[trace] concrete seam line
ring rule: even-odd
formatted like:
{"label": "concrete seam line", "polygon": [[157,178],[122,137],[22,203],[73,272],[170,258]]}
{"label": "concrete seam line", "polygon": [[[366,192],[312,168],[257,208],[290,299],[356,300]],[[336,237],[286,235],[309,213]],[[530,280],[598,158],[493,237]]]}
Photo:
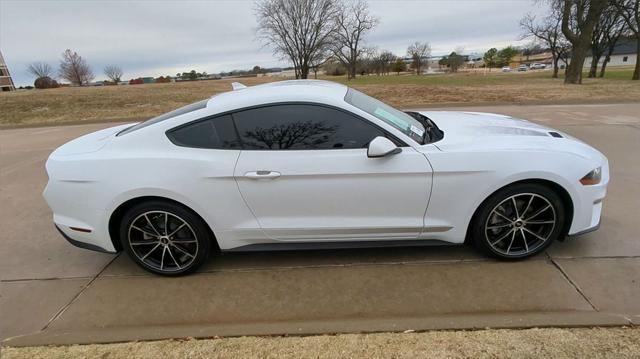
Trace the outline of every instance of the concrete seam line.
{"label": "concrete seam line", "polygon": [[624,255],[614,256],[608,255],[610,256],[582,256],[578,257],[572,256],[555,256],[554,258],[558,259],[567,260],[575,260],[596,259],[633,259],[640,258],[640,256],[636,255]]}
{"label": "concrete seam line", "polygon": [[640,130],[640,127],[638,125],[629,123],[621,124],[624,126],[630,127],[637,130]]}
{"label": "concrete seam line", "polygon": [[65,305],[61,307],[59,311],[54,315],[40,331],[41,332],[45,330],[56,320],[83,294],[96,280],[121,254],[119,253],[111,259],[87,284]]}
{"label": "concrete seam line", "polygon": [[595,304],[590,300],[582,290],[569,276],[559,263],[558,263],[546,252],[545,252],[552,265],[556,267],[564,277],[574,288],[584,299],[593,309],[594,311],[599,312],[599,310]]}

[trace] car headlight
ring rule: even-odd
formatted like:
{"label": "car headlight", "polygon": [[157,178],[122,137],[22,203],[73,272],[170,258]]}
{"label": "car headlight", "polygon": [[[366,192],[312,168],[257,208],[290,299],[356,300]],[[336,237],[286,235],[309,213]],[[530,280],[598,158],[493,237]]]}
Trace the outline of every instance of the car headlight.
{"label": "car headlight", "polygon": [[580,179],[580,183],[583,185],[595,185],[600,183],[602,174],[602,170],[601,167],[599,167],[591,171],[582,178]]}

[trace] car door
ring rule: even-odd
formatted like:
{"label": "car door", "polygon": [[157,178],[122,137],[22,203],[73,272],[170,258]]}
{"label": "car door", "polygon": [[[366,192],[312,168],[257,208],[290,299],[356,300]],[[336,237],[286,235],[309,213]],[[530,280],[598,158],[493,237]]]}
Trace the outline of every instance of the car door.
{"label": "car door", "polygon": [[367,144],[377,136],[391,136],[370,122],[344,110],[317,104],[280,104],[245,110],[232,114],[243,147],[234,172],[241,194],[268,237],[279,240],[338,240],[405,239],[417,238],[423,227],[423,220],[431,189],[431,168],[425,156],[405,144],[400,153],[379,158],[367,158]]}

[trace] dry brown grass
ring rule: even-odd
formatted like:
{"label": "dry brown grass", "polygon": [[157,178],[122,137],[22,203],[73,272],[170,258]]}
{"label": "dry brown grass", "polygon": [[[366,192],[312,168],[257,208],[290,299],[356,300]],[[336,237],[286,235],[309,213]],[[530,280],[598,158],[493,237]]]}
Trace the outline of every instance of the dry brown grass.
{"label": "dry brown grass", "polygon": [[516,330],[446,331],[436,331],[421,333],[350,334],[330,336],[292,337],[251,337],[199,340],[166,340],[162,341],[97,345],[80,345],[53,347],[5,348],[2,357],[6,359],[19,358],[135,358],[326,358],[501,358],[636,358],[640,357],[640,328],[595,328],[591,329],[538,329]]}
{"label": "dry brown grass", "polygon": [[566,86],[561,81],[547,82],[529,81],[525,83],[469,86],[389,85],[369,85],[353,86],[370,95],[384,100],[389,103],[399,107],[425,107],[449,105],[482,104],[537,104],[590,103],[640,101],[640,84],[629,82],[595,82],[587,81],[583,86]]}
{"label": "dry brown grass", "polygon": [[[72,87],[44,90],[19,91],[0,94],[0,125],[23,124],[44,124],[83,121],[129,121],[149,118],[187,104],[210,97],[217,93],[230,90],[230,81],[225,80],[215,81],[206,81],[139,85],[72,88]],[[250,78],[241,80],[248,85],[265,82],[265,78]]]}
{"label": "dry brown grass", "polygon": [[[366,76],[347,83],[352,86],[396,106],[405,107],[417,107],[440,106],[448,104],[517,103],[582,103],[640,101],[640,82],[627,80],[627,70],[611,73],[611,78],[599,79],[585,79],[584,86],[564,85],[561,79],[551,79],[548,72],[514,73],[493,73],[486,75],[475,73],[465,73],[450,75],[411,76]],[[149,118],[189,103],[209,97],[217,93],[230,90],[232,81],[240,81],[248,85],[280,80],[281,78],[245,78],[238,80],[219,80],[146,85],[68,88],[0,93],[0,127],[19,125],[98,121],[135,121]],[[343,77],[329,79],[346,83]]]}

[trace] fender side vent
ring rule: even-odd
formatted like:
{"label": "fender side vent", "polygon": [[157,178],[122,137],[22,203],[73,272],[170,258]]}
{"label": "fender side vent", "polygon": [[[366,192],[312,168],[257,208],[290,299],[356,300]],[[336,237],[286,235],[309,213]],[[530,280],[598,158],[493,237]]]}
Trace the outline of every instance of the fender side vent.
{"label": "fender side vent", "polygon": [[560,133],[556,132],[549,132],[549,135],[553,137],[560,138],[564,138]]}

